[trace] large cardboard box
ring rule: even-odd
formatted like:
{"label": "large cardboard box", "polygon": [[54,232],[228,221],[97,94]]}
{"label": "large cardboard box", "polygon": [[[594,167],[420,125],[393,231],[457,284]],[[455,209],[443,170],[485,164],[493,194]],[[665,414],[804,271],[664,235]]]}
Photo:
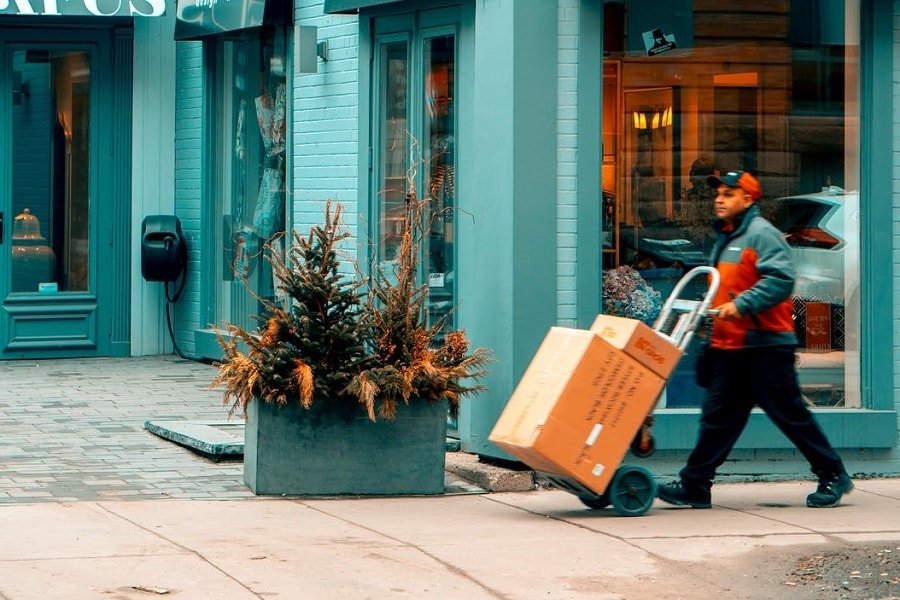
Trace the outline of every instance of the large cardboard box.
{"label": "large cardboard box", "polygon": [[535,470],[573,478],[597,494],[603,494],[642,423],[653,407],[666,381],[653,370],[593,331],[554,327],[548,332],[490,434],[488,439]]}
{"label": "large cardboard box", "polygon": [[663,378],[668,379],[681,357],[682,351],[668,339],[655,330],[638,320],[602,314],[598,314],[589,330],[596,333],[611,345],[634,358]]}

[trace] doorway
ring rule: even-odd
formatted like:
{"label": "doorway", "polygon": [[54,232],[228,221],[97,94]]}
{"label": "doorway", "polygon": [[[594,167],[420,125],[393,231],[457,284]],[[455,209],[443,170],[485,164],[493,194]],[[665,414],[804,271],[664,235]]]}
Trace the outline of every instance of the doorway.
{"label": "doorway", "polygon": [[0,208],[0,358],[41,358],[127,355],[127,319],[130,198],[116,198],[130,180],[129,129],[121,125],[130,122],[130,86],[124,98],[113,87],[114,28],[46,30],[0,28],[3,67],[0,73],[7,89],[0,101],[0,131],[2,135]]}

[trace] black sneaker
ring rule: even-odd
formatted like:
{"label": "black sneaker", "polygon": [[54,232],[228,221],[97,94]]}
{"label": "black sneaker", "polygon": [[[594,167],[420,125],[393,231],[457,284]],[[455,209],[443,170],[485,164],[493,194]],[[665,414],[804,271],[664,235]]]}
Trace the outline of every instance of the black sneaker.
{"label": "black sneaker", "polygon": [[698,486],[686,485],[682,481],[677,481],[667,485],[659,485],[657,495],[659,499],[671,504],[681,506],[690,506],[694,508],[707,509],[712,507],[710,490]]}
{"label": "black sneaker", "polygon": [[853,482],[847,473],[830,476],[831,477],[820,478],[817,490],[807,496],[807,506],[814,508],[822,508],[833,507],[838,505],[842,496],[852,491],[854,487]]}

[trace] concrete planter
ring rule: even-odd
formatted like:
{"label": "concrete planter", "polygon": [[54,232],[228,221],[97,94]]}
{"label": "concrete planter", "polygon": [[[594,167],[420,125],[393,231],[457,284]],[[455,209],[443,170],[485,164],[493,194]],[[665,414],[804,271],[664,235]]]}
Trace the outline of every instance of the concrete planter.
{"label": "concrete planter", "polygon": [[412,401],[409,405],[399,406],[396,420],[371,422],[361,408],[348,418],[320,406],[304,409],[296,402],[278,406],[254,400],[247,407],[244,449],[244,482],[257,495],[431,495],[444,493],[445,446],[448,410],[447,402]]}

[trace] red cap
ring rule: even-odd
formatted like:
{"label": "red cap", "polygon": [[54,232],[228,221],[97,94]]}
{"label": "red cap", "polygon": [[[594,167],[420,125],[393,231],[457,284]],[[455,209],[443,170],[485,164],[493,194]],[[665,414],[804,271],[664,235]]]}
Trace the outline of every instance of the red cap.
{"label": "red cap", "polygon": [[759,183],[756,178],[749,173],[742,171],[732,171],[720,176],[710,176],[707,180],[708,184],[713,188],[717,188],[721,185],[740,188],[743,190],[755,200],[758,200],[761,196],[761,189]]}

